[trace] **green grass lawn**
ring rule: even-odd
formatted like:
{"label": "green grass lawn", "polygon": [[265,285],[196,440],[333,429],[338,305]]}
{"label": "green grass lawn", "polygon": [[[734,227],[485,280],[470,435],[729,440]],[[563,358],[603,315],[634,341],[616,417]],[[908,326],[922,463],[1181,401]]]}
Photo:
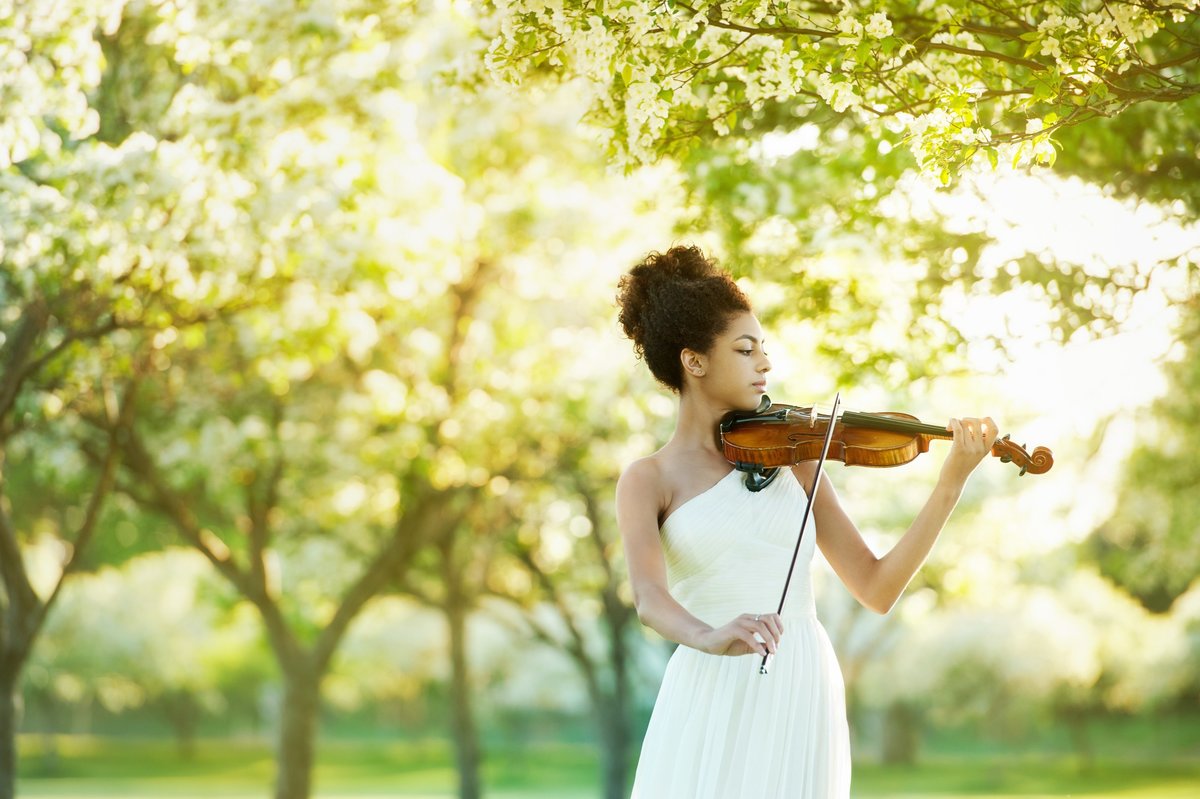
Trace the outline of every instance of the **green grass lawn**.
{"label": "green grass lawn", "polygon": [[[56,775],[47,775],[40,739],[21,739],[22,768],[18,788],[19,796],[69,799],[96,797],[199,799],[210,797],[261,799],[270,796],[275,764],[269,747],[263,743],[212,740],[200,741],[192,758],[180,758],[170,741],[59,737]],[[970,754],[931,756],[912,768],[888,767],[863,762],[855,766],[853,796],[868,799],[879,797],[924,797],[976,799],[1075,797],[1079,799],[1193,799],[1200,796],[1200,757],[1162,762],[1101,762],[1082,772],[1068,756],[1033,758],[1027,756]],[[394,797],[408,799],[451,799],[456,783],[452,752],[446,743],[337,742],[323,742],[319,749],[314,796],[320,799],[349,799],[353,797]],[[484,773],[485,795],[493,799],[589,799],[598,796],[596,752],[589,746],[543,744],[527,750],[489,748]]]}

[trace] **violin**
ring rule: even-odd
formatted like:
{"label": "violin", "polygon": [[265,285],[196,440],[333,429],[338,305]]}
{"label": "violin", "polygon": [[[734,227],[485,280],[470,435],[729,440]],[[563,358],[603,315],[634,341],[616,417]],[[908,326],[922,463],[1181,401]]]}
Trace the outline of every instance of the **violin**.
{"label": "violin", "polygon": [[[753,491],[761,490],[774,476],[776,468],[820,459],[831,420],[834,425],[825,457],[851,465],[891,467],[909,463],[928,450],[931,440],[953,440],[953,432],[948,428],[924,423],[910,414],[898,412],[865,413],[845,411],[836,417],[820,414],[815,407],[802,407],[772,402],[765,394],[756,411],[727,413],[719,425],[720,443],[726,458],[739,470],[747,473],[746,484]],[[1054,463],[1049,448],[1038,446],[1031,453],[1006,435],[994,442],[990,453],[1006,463],[1012,463],[1020,468],[1020,475],[1045,473]]]}

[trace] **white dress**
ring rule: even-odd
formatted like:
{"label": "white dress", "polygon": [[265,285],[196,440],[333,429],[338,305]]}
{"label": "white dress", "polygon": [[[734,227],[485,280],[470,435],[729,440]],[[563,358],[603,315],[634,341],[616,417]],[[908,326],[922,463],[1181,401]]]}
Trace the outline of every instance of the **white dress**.
{"label": "white dress", "polygon": [[[850,795],[850,753],[842,674],[825,630],[816,617],[809,570],[815,546],[814,525],[810,518],[782,613],[784,633],[767,675],[758,674],[762,655],[716,656],[681,644],[669,659],[643,742],[632,789],[632,799],[844,799]],[[716,628],[744,613],[771,613],[778,608],[808,495],[786,467],[769,486],[755,494],[744,487],[742,474],[734,471],[672,512],[660,529],[671,595],[692,614]]]}

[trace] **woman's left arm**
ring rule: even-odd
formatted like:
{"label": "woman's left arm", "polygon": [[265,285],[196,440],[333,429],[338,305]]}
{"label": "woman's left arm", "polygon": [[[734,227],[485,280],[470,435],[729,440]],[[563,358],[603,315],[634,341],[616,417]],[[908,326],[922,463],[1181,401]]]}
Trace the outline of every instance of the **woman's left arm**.
{"label": "woman's left arm", "polygon": [[[830,565],[855,598],[867,608],[882,614],[890,610],[927,557],[955,505],[970,474],[989,451],[998,434],[998,429],[990,417],[982,419],[969,418],[949,420],[954,439],[931,495],[901,539],[882,557],[877,557],[867,545],[860,532],[842,507],[828,478],[824,475],[813,510],[817,532],[817,542]],[[815,464],[807,463],[793,468],[804,486],[810,485]]]}

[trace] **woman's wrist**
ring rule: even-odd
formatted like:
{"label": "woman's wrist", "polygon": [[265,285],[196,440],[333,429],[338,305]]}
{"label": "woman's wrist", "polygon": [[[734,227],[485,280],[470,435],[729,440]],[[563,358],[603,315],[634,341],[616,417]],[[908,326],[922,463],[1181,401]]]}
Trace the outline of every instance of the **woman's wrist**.
{"label": "woman's wrist", "polygon": [[707,624],[702,623],[688,635],[689,640],[684,643],[694,649],[705,652],[707,651],[706,644],[708,636],[715,628]]}
{"label": "woman's wrist", "polygon": [[961,493],[972,471],[956,468],[949,460],[943,464],[935,489],[953,493],[955,500]]}
{"label": "woman's wrist", "polygon": [[971,472],[964,473],[943,469],[935,485],[933,493],[935,497],[940,497],[948,514],[957,503],[964,489]]}

